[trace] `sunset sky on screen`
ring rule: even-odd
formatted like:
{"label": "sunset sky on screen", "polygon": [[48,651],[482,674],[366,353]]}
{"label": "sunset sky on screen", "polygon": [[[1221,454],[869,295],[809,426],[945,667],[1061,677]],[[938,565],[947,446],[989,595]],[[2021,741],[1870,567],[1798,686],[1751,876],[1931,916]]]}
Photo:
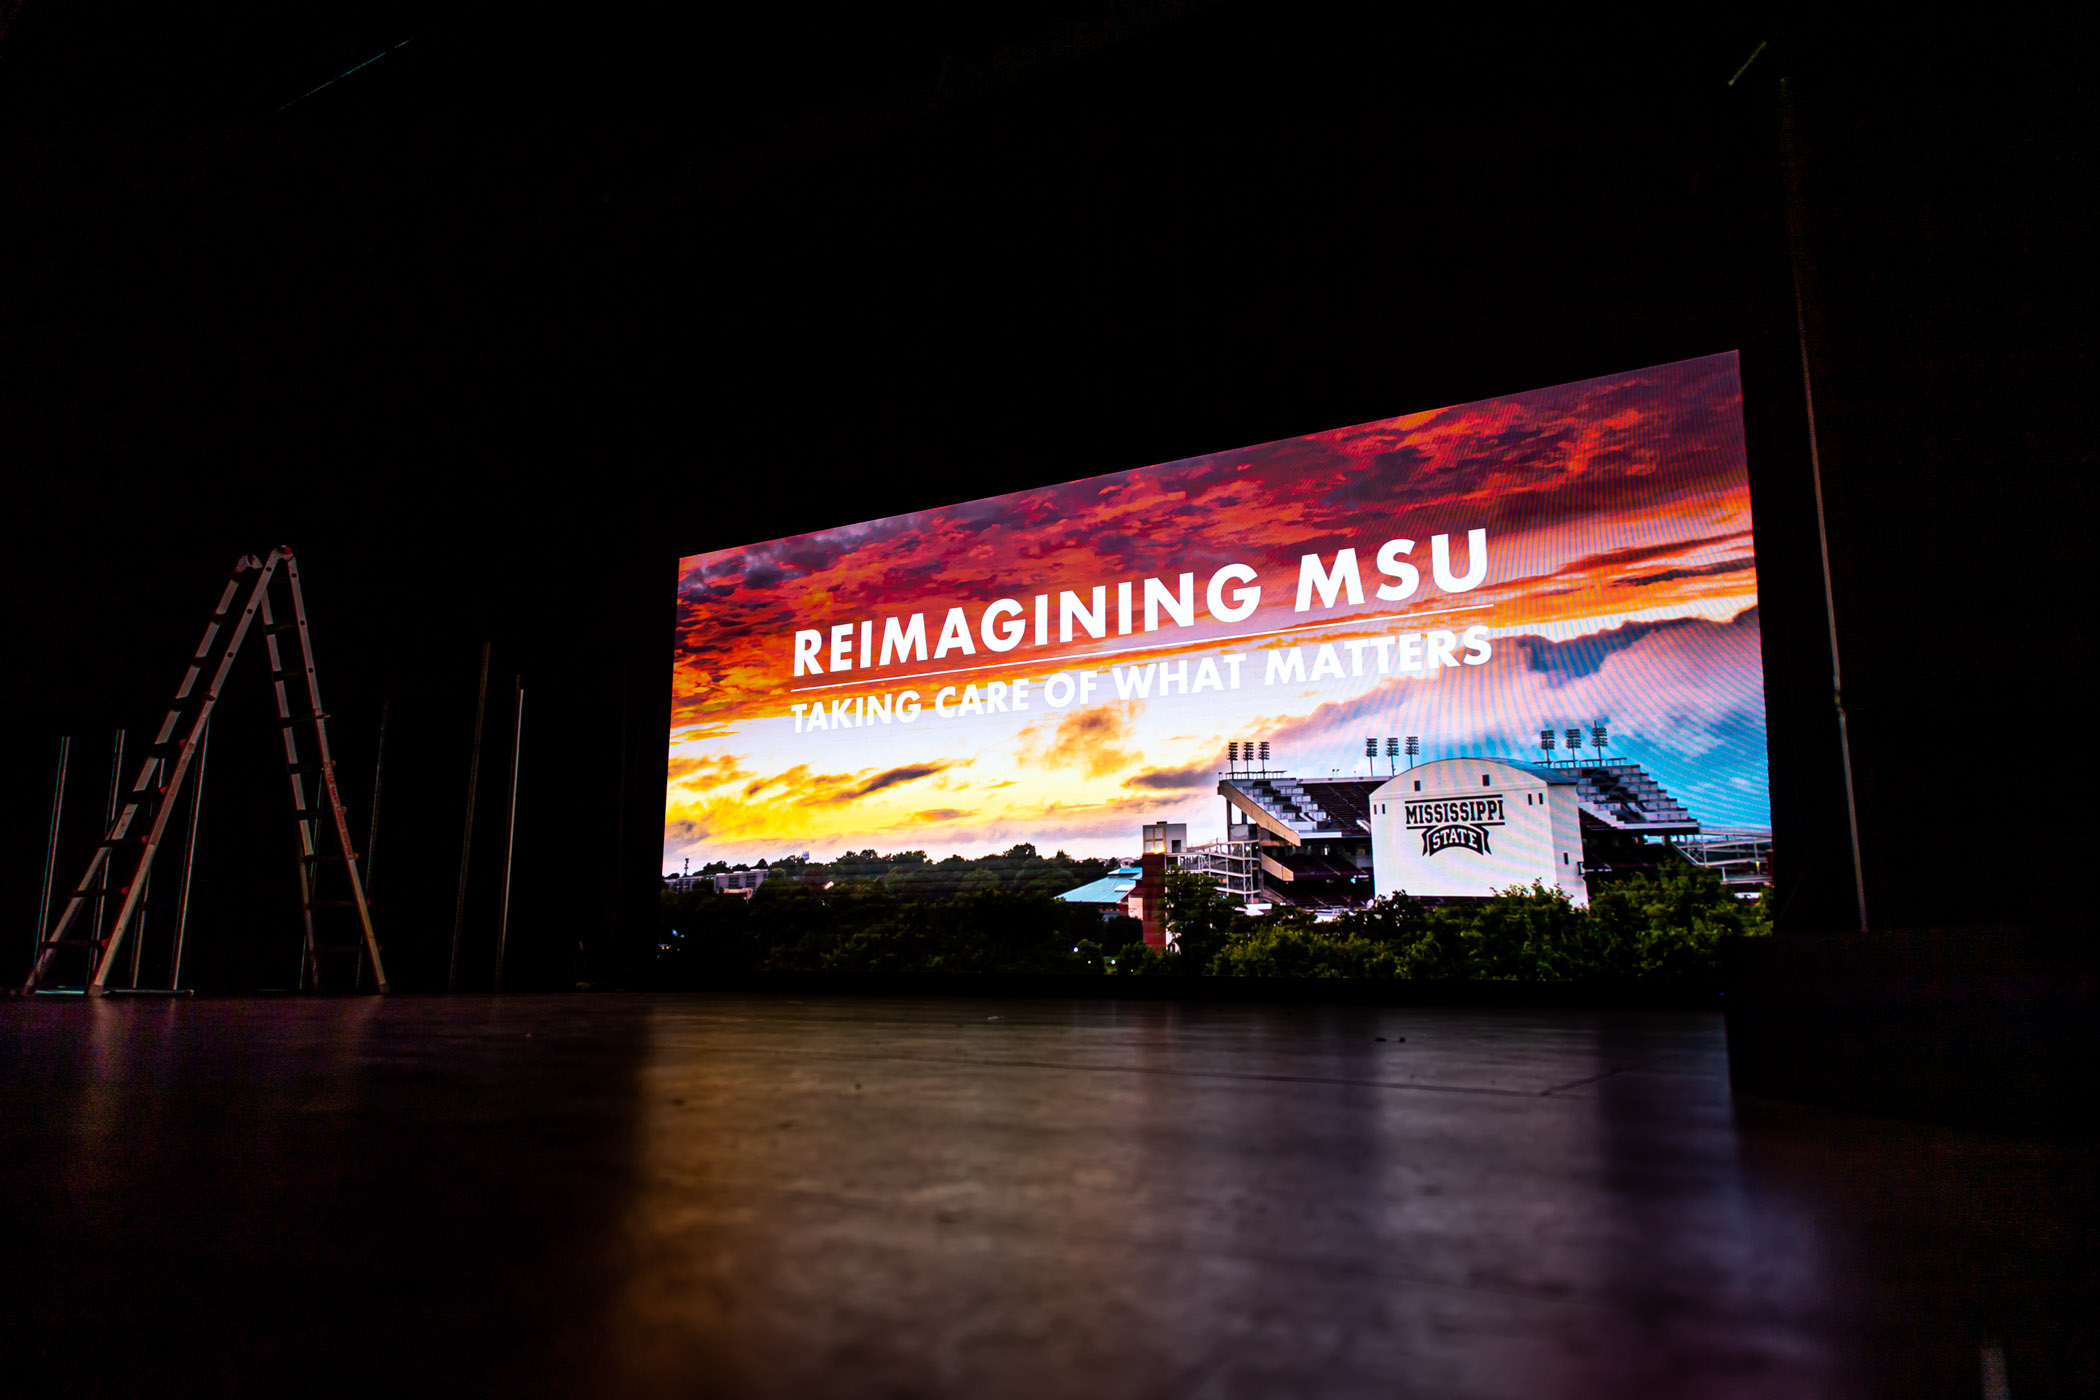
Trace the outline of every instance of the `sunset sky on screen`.
{"label": "sunset sky on screen", "polygon": [[[1738,359],[1729,353],[682,559],[664,836],[668,865],[872,848],[979,854],[1026,841],[1078,855],[1132,854],[1144,821],[1189,821],[1195,842],[1224,835],[1216,784],[1228,739],[1269,740],[1277,767],[1305,778],[1365,773],[1364,736],[1420,734],[1427,758],[1479,753],[1536,758],[1538,730],[1610,721],[1614,752],[1643,763],[1709,827],[1769,826],[1764,701]],[[1198,626],[1040,646],[823,675],[793,675],[794,632],[924,612],[930,639],[952,606],[976,621],[987,604],[1154,577],[1170,580],[1196,574]],[[797,733],[791,703],[941,687],[1098,670],[1094,704],[1004,713]],[[1417,676],[1365,674],[1301,685],[1263,685],[1264,652],[1376,635],[1478,625],[1489,629],[1491,660]],[[1118,702],[1110,668],[1243,654],[1241,689]],[[1301,556],[1355,547],[1366,578],[1365,604],[1295,612]],[[1488,531],[1488,575],[1476,588],[1448,596],[1432,582],[1427,541],[1447,533],[1460,562],[1469,530]],[[1205,615],[1200,596],[1214,570],[1237,561],[1257,570],[1263,598],[1254,616],[1228,624]],[[1377,601],[1372,555],[1395,536],[1412,539],[1422,587],[1402,603]]]}

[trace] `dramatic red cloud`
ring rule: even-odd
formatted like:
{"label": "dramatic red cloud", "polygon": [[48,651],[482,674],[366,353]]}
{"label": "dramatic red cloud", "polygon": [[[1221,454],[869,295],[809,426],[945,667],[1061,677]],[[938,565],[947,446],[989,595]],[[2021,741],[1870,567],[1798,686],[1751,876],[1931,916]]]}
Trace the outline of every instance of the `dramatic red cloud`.
{"label": "dramatic red cloud", "polygon": [[[1168,653],[1204,646],[1204,637],[1288,624],[1300,555],[1355,546],[1366,564],[1387,530],[1414,538],[1424,583],[1407,607],[1438,606],[1425,555],[1431,535],[1488,529],[1493,561],[1487,581],[1463,601],[1493,606],[1464,620],[1499,627],[1755,592],[1736,359],[1729,354],[1352,427],[686,559],[681,566],[673,728],[714,727],[786,711],[795,629],[922,612],[932,633],[949,607],[963,606],[973,622],[988,602],[1139,579],[1194,573],[1201,587],[1218,566],[1245,562],[1261,574],[1263,607],[1243,625],[1206,624],[1126,639]],[[1011,654],[1012,669],[1053,670],[1058,657],[1103,645],[1084,640]],[[923,666],[853,673],[871,689]],[[947,664],[1000,660],[980,653]]]}

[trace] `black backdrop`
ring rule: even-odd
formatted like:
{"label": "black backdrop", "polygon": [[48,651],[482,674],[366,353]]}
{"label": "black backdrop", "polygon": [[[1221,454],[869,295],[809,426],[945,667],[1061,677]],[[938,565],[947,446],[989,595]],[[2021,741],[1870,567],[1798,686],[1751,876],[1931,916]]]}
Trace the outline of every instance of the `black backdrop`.
{"label": "black backdrop", "polygon": [[[2020,21],[1958,30],[1917,19],[1836,27],[1771,12],[1676,18],[1381,18],[1346,7],[1141,3],[743,15],[410,7],[110,7],[26,0],[0,36],[0,465],[6,526],[0,802],[0,976],[27,963],[57,736],[77,736],[61,886],[84,861],[116,726],[152,726],[232,558],[282,542],[299,551],[353,824],[363,831],[380,705],[391,713],[374,900],[397,986],[441,987],[450,943],[476,661],[486,638],[495,660],[463,983],[488,984],[513,675],[527,686],[510,977],[532,987],[630,977],[651,941],[674,558],[686,553],[1726,349],[1742,349],[1759,537],[1783,929],[1844,928],[1852,909],[1775,135],[1774,80],[1792,79],[1802,122],[1811,333],[1873,913],[1887,925],[2066,920],[2093,825],[2077,795],[2079,702],[2090,686],[2082,569],[2092,447],[2086,416],[2091,101],[2071,35]],[[289,826],[259,663],[249,659],[217,726],[185,980],[204,987],[285,986],[295,970]],[[298,94],[379,52],[387,56],[308,98]],[[1771,46],[1733,89],[1726,81],[1761,39]]]}

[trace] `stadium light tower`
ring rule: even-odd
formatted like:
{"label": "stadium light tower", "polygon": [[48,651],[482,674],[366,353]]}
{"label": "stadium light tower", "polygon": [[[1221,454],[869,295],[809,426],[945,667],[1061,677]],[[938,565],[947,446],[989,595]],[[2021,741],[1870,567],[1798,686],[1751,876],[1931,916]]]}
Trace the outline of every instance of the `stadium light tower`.
{"label": "stadium light tower", "polygon": [[1375,761],[1378,751],[1378,740],[1374,737],[1365,737],[1365,752],[1367,760],[1367,771],[1375,776]]}
{"label": "stadium light tower", "polygon": [[1581,727],[1567,727],[1565,734],[1571,762],[1579,761],[1582,747],[1583,733]]}
{"label": "stadium light tower", "polygon": [[1421,751],[1419,736],[1410,735],[1405,738],[1405,753],[1408,757],[1410,770],[1413,766]]}
{"label": "stadium light tower", "polygon": [[1553,762],[1553,752],[1557,746],[1557,734],[1552,728],[1545,728],[1540,731],[1539,746],[1545,756],[1545,762],[1549,763]]}
{"label": "stadium light tower", "polygon": [[1608,721],[1601,720],[1591,727],[1591,742],[1601,762],[1603,751],[1609,746]]}
{"label": "stadium light tower", "polygon": [[1389,763],[1389,773],[1396,773],[1399,753],[1399,741],[1397,737],[1388,736],[1386,740],[1385,752]]}
{"label": "stadium light tower", "polygon": [[1239,758],[1240,745],[1238,741],[1228,741],[1228,774],[1235,773]]}
{"label": "stadium light tower", "polygon": [[1268,741],[1259,741],[1259,760],[1263,773],[1267,772],[1270,756],[1270,747]]}

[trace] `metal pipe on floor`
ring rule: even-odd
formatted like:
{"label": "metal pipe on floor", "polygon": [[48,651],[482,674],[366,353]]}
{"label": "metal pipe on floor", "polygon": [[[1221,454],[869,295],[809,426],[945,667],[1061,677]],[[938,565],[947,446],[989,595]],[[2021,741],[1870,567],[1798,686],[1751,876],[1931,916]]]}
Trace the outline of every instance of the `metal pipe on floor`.
{"label": "metal pipe on floor", "polygon": [[515,681],[514,749],[511,768],[498,937],[493,987],[497,990],[501,989],[507,946],[508,915],[511,895],[516,809],[519,779],[519,765],[522,749],[522,721],[524,694],[521,675]]}

